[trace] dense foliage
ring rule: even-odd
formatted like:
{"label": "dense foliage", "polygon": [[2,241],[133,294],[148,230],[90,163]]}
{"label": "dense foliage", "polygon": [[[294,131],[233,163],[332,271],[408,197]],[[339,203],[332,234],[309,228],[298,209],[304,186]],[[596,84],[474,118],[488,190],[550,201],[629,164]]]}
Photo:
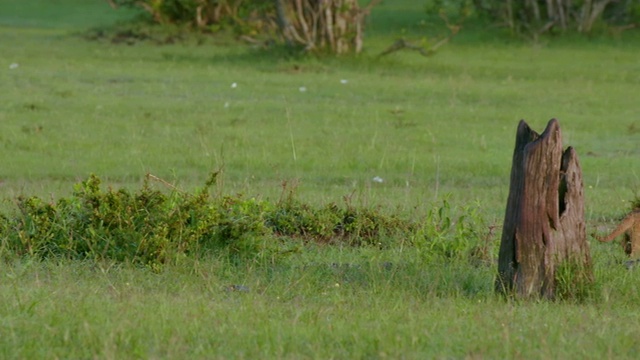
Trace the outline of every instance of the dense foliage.
{"label": "dense foliage", "polygon": [[385,215],[374,209],[361,209],[333,204],[316,209],[297,201],[290,195],[276,203],[240,196],[210,196],[209,189],[215,182],[215,173],[203,189],[190,194],[174,189],[169,195],[152,188],[148,177],[141,189],[133,193],[124,189],[101,189],[99,177],[93,176],[76,186],[72,196],[50,203],[37,197],[19,197],[16,202],[18,211],[13,214],[1,216],[0,227],[3,249],[13,254],[34,256],[39,258],[58,257],[79,259],[88,258],[135,262],[157,267],[185,256],[197,256],[211,251],[224,253],[235,257],[274,260],[279,256],[296,251],[300,242],[339,243],[352,246],[366,246],[385,247],[414,245],[424,250],[425,256],[435,256],[447,258],[473,258],[479,261],[489,260],[488,242],[483,230],[480,215],[472,208],[463,208],[460,215],[446,202],[430,211],[428,216],[420,221]]}

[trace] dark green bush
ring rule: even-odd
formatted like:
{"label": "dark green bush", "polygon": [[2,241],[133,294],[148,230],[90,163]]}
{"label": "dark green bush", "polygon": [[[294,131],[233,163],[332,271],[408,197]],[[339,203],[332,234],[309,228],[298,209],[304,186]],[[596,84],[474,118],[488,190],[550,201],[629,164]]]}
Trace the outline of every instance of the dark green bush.
{"label": "dark green bush", "polygon": [[300,236],[314,238],[326,243],[336,236],[336,228],[342,219],[341,210],[334,204],[318,209],[314,209],[307,205],[291,201],[285,204],[281,204],[269,212],[266,222],[267,225],[272,228],[275,234],[287,236]]}

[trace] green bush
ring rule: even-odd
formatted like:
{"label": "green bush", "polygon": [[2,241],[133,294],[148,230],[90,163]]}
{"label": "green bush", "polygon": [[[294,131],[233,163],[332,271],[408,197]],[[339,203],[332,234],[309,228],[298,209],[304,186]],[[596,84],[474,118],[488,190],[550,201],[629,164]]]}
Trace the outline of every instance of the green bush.
{"label": "green bush", "polygon": [[300,236],[314,238],[322,242],[328,242],[335,237],[339,226],[343,218],[342,211],[334,203],[319,209],[314,209],[308,205],[299,203],[295,201],[290,201],[285,204],[281,204],[270,212],[266,220],[267,225],[272,228],[275,234],[287,236]]}
{"label": "green bush", "polygon": [[17,211],[0,217],[0,235],[2,239],[2,250],[16,255],[40,258],[61,257],[75,259],[104,259],[149,265],[154,268],[177,261],[185,256],[198,256],[212,252],[245,259],[267,259],[271,261],[288,251],[287,239],[301,239],[306,242],[337,243],[353,246],[393,247],[409,244],[408,238],[432,256],[470,259],[474,248],[485,245],[480,235],[483,224],[474,208],[463,208],[455,214],[447,201],[432,210],[423,223],[383,214],[378,210],[332,204],[317,208],[297,202],[292,195],[286,200],[275,204],[251,198],[246,200],[242,195],[211,197],[208,189],[216,182],[214,173],[203,188],[191,194],[183,192],[169,184],[172,190],[167,194],[152,188],[148,177],[138,191],[102,189],[100,179],[94,175],[76,185],[71,196],[50,203],[37,197],[20,197],[16,199]]}

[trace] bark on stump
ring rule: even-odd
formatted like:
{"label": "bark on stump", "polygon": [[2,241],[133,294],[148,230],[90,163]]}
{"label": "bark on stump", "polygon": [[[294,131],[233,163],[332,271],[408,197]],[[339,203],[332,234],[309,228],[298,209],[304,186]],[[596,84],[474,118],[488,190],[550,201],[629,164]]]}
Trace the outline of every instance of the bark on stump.
{"label": "bark on stump", "polygon": [[569,266],[568,277],[564,267],[562,275],[562,293],[566,291],[567,286],[582,286],[593,281],[589,248],[587,240],[584,217],[583,182],[577,154],[571,146],[563,152],[560,128],[557,120],[552,118],[541,135],[532,130],[523,119],[518,126],[510,180],[510,185],[499,255],[496,290],[520,298],[556,298],[559,284],[558,270],[562,266]]}

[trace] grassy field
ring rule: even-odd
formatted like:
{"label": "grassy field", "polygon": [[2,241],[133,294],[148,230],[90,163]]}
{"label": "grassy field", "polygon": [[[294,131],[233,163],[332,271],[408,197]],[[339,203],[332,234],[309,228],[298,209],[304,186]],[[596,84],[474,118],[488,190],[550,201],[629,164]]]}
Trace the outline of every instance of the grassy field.
{"label": "grassy field", "polygon": [[[224,36],[197,45],[195,40],[163,45],[145,41],[129,45],[84,39],[85,29],[131,18],[132,13],[112,10],[100,1],[63,0],[58,2],[6,0],[0,2],[0,190],[7,210],[17,195],[37,195],[55,199],[70,194],[75,183],[94,173],[114,187],[138,188],[148,172],[188,190],[201,186],[211,171],[223,169],[221,192],[271,200],[280,197],[282,182],[297,183],[297,198],[314,205],[343,201],[346,196],[359,206],[376,207],[385,212],[422,215],[445,198],[457,207],[477,203],[488,224],[501,224],[509,183],[509,174],[517,122],[524,117],[539,132],[553,116],[560,120],[565,144],[577,148],[585,180],[586,212],[590,229],[621,216],[640,184],[640,121],[637,116],[640,75],[637,34],[613,38],[545,40],[536,44],[514,40],[494,30],[480,33],[472,26],[430,59],[402,51],[380,59],[374,57],[399,36],[421,37],[422,5],[410,0],[387,1],[374,13],[365,54],[356,58],[330,59],[279,57],[239,44]],[[492,290],[494,268],[426,261],[417,248],[382,250],[313,246],[273,267],[228,263],[223,259],[187,259],[158,273],[124,264],[21,259],[6,259],[0,278],[0,358],[372,358],[634,358],[639,349],[637,272],[624,269],[620,247],[592,243],[598,295],[585,303],[508,303],[496,297]]]}
{"label": "grassy field", "polygon": [[[292,358],[342,359],[347,358],[408,358],[564,358],[569,359],[634,358],[638,349],[637,274],[620,267],[608,270],[603,300],[580,305],[562,303],[507,303],[491,295],[487,282],[492,278],[489,268],[473,273],[458,267],[410,264],[389,271],[362,262],[363,267],[350,272],[318,265],[301,268],[294,265],[263,270],[230,267],[221,263],[207,261],[182,265],[159,274],[123,267],[86,263],[22,263],[5,265],[0,297],[3,302],[1,354],[3,358]],[[332,255],[349,259],[381,256],[359,252],[355,254]],[[249,291],[228,291],[224,287],[240,283]]]}

